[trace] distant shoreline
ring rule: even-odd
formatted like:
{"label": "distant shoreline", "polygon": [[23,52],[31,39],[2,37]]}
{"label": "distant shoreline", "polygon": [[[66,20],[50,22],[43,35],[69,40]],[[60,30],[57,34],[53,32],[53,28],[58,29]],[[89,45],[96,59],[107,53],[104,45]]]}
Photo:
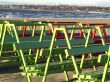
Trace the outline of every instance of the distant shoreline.
{"label": "distant shoreline", "polygon": [[33,5],[0,5],[0,9],[5,9],[18,10],[25,10],[38,11],[48,11],[61,12],[87,12],[85,13],[92,12],[103,12],[110,13],[110,7],[99,7],[85,6],[76,6],[62,5],[54,6],[40,5],[35,5],[37,6]]}
{"label": "distant shoreline", "polygon": [[31,9],[16,9],[4,8],[0,8],[0,10],[4,10],[2,9],[9,10],[23,10],[36,11],[45,11],[58,12],[76,12],[74,11],[66,11],[54,10],[43,10]]}
{"label": "distant shoreline", "polygon": [[84,13],[110,13],[108,12],[101,12],[89,11],[88,12],[82,11],[66,11],[54,10],[43,10],[31,9],[15,9],[5,8],[7,9],[3,8],[0,8],[0,10],[4,10],[2,9],[9,10],[13,10],[26,11],[24,10],[31,11],[43,11],[56,12],[71,12]]}
{"label": "distant shoreline", "polygon": [[[10,8],[0,8],[0,10],[6,9],[5,10],[19,10],[20,11],[21,10],[22,11],[22,10],[25,11],[25,10],[28,10],[28,11],[50,11],[50,12],[78,12],[78,13],[90,13],[91,12],[91,13],[95,11],[88,11],[88,12],[84,12],[84,11],[37,10],[37,9],[10,9]],[[101,12],[97,12],[97,13],[101,13]],[[102,13],[103,13],[103,12]]]}

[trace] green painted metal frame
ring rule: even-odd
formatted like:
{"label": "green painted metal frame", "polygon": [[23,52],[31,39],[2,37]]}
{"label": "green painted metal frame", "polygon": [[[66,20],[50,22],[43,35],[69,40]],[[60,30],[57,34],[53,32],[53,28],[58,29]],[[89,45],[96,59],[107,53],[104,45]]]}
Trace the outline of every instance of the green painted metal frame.
{"label": "green painted metal frame", "polygon": [[[9,57],[8,58],[6,57],[5,58],[4,57],[2,58],[2,52],[3,52],[3,45],[4,45],[4,41],[7,35],[6,34],[8,32],[10,35],[8,37],[12,36],[11,37],[13,37],[16,38],[17,41],[15,42],[16,43],[16,42],[20,42],[18,41],[18,34],[17,34],[16,28],[14,24],[11,24],[9,22],[6,22],[4,25],[3,24],[0,24],[0,27],[1,27],[1,50],[0,53],[1,53],[1,56],[0,59],[15,59],[15,57],[13,56],[12,57],[11,56]],[[45,30],[45,27],[41,25],[39,26],[41,27],[41,34],[40,34],[40,39],[39,39],[40,42],[42,40],[42,37],[44,36],[44,30]],[[17,52],[15,51],[16,50],[16,46],[15,46],[14,42],[10,43],[13,44],[13,50],[14,50],[14,52]],[[35,29],[32,30],[32,38],[34,36]],[[31,49],[29,50],[29,54],[31,54]],[[18,57],[16,57],[17,60],[19,56]],[[16,56],[18,55],[15,53]],[[2,31],[4,32],[2,33]],[[7,43],[5,43],[6,45]],[[21,41],[20,41],[21,42]],[[38,51],[38,50],[37,50]],[[14,58],[13,58],[14,57]]]}
{"label": "green painted metal frame", "polygon": [[[69,41],[67,33],[65,28],[61,27],[63,28],[54,28],[54,31],[52,28],[53,35],[50,45],[49,50],[50,51],[47,58],[46,65],[44,72],[44,76],[43,77],[42,82],[45,82],[48,71],[49,65],[53,50],[53,47],[56,40],[55,38],[56,36],[56,32],[59,31],[63,31],[64,33],[68,48],[70,49],[72,48],[70,44],[70,41]],[[6,31],[10,32],[10,34],[13,38],[15,35],[17,42],[17,43],[21,43],[20,42],[16,29],[14,24],[5,24],[3,29],[2,29],[0,29],[1,32],[3,30],[3,34],[2,32],[1,36],[2,34],[1,38],[2,38],[1,43],[1,47],[0,54],[2,51],[3,46],[6,33]],[[26,69],[27,63],[26,65],[25,57],[23,51],[24,50],[19,49],[21,50],[18,50],[17,49],[15,44],[13,43],[14,52],[15,51],[17,50],[17,51],[22,60],[23,64],[24,68],[25,67],[24,71],[27,73],[26,77],[27,75],[28,82],[32,82],[31,81],[30,75],[28,75],[28,69]],[[84,63],[85,55],[82,55],[81,64],[80,62],[80,67],[78,67],[74,56],[71,56],[72,62],[73,60],[73,66],[74,64],[75,70],[77,75],[80,73]],[[105,80],[105,78],[107,70],[109,63],[109,56],[108,58],[107,62],[108,61],[105,65],[105,68],[104,73],[102,78],[102,82],[106,81]],[[88,35],[86,36],[84,35],[86,40],[85,45],[86,48],[88,46],[89,36],[90,38],[90,33],[93,28],[88,30]],[[99,27],[95,27],[98,31],[102,41],[102,44],[105,45],[104,38],[103,40],[103,35]],[[44,34],[45,26],[41,26],[42,29],[40,37],[39,42],[42,42],[42,39]],[[35,63],[37,63],[37,61],[39,53],[40,52],[42,52],[42,48],[39,52],[39,49],[38,48],[36,52]],[[69,77],[68,76],[67,71],[64,70],[64,73],[66,77],[66,80],[69,81]],[[62,54],[59,54],[60,61],[62,64],[63,60]],[[32,37],[34,36],[35,28],[34,28],[32,32]],[[73,29],[71,33],[70,39],[72,39],[71,35],[72,36],[74,32],[74,31]],[[31,49],[29,49],[29,55],[31,55]],[[12,33],[12,31],[13,29],[14,30],[13,32],[15,33]],[[3,27],[2,24],[1,27]],[[110,52],[107,53],[110,54]],[[92,55],[90,52],[91,56],[92,56]],[[73,28],[74,30],[74,25]],[[52,27],[52,25],[50,26]],[[82,28],[83,30],[83,27]]]}
{"label": "green painted metal frame", "polygon": [[[50,51],[48,56],[47,59],[45,68],[44,73],[44,75],[42,81],[43,82],[45,81],[47,75],[49,63],[51,58],[53,46],[55,41],[56,33],[58,30],[63,31],[67,42],[67,44],[70,50],[70,48],[71,48],[67,34],[65,28],[55,28],[53,34],[52,43],[51,41],[49,50]],[[26,67],[26,64],[25,59],[23,53],[22,49],[21,51],[20,49],[19,52],[21,56],[23,62],[23,66]],[[31,79],[27,73],[27,76],[28,82],[31,82]],[[66,76],[66,80],[68,80],[68,77],[66,71],[64,71],[64,73]],[[60,54],[60,60],[62,63],[62,58]],[[27,72],[27,69],[25,69],[25,72]],[[36,60],[36,59],[35,58],[35,60]]]}
{"label": "green painted metal frame", "polygon": [[[71,56],[71,58],[73,62],[74,67],[76,72],[76,76],[77,75],[80,73],[84,63],[85,55],[82,55],[81,64],[80,62],[80,67],[78,67],[74,56]],[[99,35],[101,38],[102,44],[105,45],[105,42],[103,37],[103,33],[101,32],[101,28],[97,26],[98,27],[94,27],[98,30]],[[91,32],[93,28],[92,29],[88,29],[88,33],[86,38],[84,39],[86,39],[85,46],[86,48],[88,46],[88,42],[90,35]],[[72,39],[72,36],[74,31],[73,29],[72,32],[70,39]],[[93,65],[94,71],[96,71],[96,67],[94,66]],[[92,58],[92,54],[90,52],[91,56]],[[74,25],[73,28],[74,29]],[[73,76],[74,76],[74,75],[73,74]]]}

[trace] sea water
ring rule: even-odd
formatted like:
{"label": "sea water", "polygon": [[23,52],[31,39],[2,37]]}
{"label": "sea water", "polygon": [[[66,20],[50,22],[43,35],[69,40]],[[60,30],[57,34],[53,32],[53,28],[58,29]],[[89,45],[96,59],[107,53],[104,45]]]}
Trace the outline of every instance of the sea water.
{"label": "sea water", "polygon": [[38,10],[40,11],[28,10],[19,10],[5,9],[0,9],[0,18],[110,18],[110,13],[98,12],[90,12],[92,11],[88,12],[66,12],[52,11],[44,11]]}

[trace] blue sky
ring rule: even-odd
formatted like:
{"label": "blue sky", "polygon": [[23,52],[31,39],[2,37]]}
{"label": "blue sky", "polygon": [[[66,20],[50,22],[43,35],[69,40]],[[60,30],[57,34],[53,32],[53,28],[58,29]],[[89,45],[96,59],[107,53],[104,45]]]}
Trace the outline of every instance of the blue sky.
{"label": "blue sky", "polygon": [[7,4],[12,4],[16,3],[23,4],[28,4],[41,5],[61,5],[59,4],[66,5],[78,5],[91,6],[106,6],[104,7],[109,6],[110,6],[110,0],[0,0],[0,4],[2,4],[3,1],[5,5],[5,1]]}

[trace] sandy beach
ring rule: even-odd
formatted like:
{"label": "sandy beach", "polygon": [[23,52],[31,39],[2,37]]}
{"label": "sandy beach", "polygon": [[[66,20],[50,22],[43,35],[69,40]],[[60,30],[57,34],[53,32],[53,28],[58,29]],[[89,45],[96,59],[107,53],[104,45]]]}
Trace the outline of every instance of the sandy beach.
{"label": "sandy beach", "polygon": [[[9,69],[5,68],[6,69],[8,70],[2,70],[4,69],[0,70],[0,82],[28,82],[26,77],[25,76],[21,76],[20,74],[20,70],[19,69],[15,67],[10,67],[12,68],[7,68]],[[65,79],[64,73],[54,73],[56,74],[51,74],[47,75],[46,82],[67,82]],[[42,78],[40,77],[32,77],[32,81],[35,82],[41,82],[42,80]],[[75,74],[75,71],[70,71],[68,72],[69,78],[70,79],[72,79],[73,74]],[[85,72],[88,72],[93,71],[93,68],[89,68],[87,69],[82,70]],[[102,69],[101,65],[100,67],[99,65],[98,69]],[[73,80],[70,82],[75,82],[75,80]],[[105,82],[110,82],[110,80],[109,80]]]}
{"label": "sandy beach", "polygon": [[21,20],[34,21],[42,21],[55,22],[79,22],[79,21],[83,23],[84,24],[89,24],[87,23],[92,24],[103,24],[110,23],[110,18],[31,18],[33,19],[29,18],[0,18],[0,20]]}
{"label": "sandy beach", "polygon": [[[27,80],[25,76],[21,76],[20,73],[20,72],[19,68],[13,67],[9,67],[11,68],[6,69],[8,68],[2,69],[0,69],[0,82],[27,82]],[[63,73],[57,73],[55,74],[51,74],[47,76],[46,82],[65,82],[65,77]],[[40,77],[36,78],[38,77],[32,77],[32,81],[35,82],[41,82],[42,80],[42,78]],[[68,72],[69,76],[69,77],[73,78],[72,77],[73,72],[71,71],[72,72]],[[73,82],[74,82],[74,81],[73,80]]]}

